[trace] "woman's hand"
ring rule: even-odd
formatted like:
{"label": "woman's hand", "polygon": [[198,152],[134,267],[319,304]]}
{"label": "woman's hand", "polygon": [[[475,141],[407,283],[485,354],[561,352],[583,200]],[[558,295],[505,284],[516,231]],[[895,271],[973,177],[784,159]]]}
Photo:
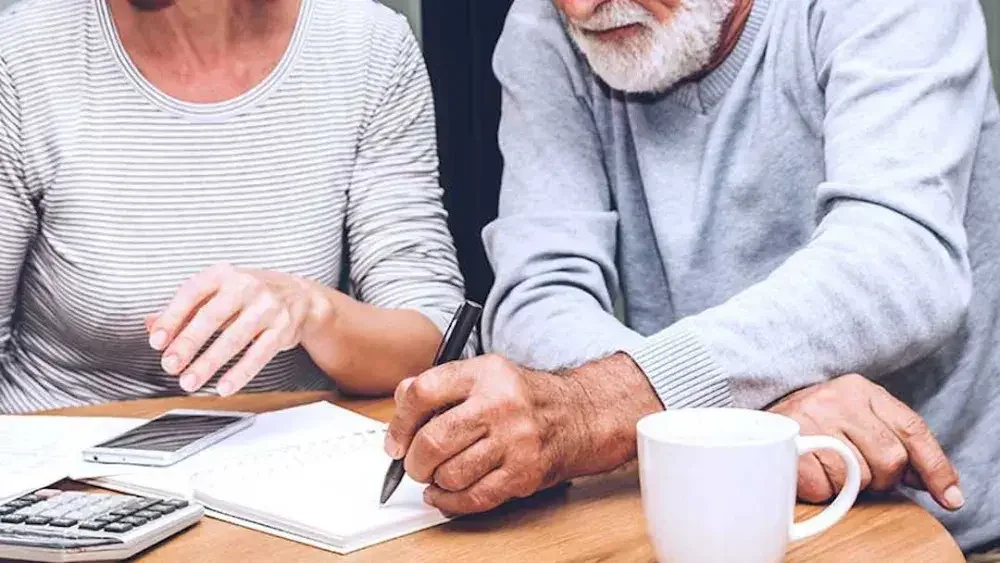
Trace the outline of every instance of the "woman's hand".
{"label": "woman's hand", "polygon": [[[241,359],[221,377],[217,386],[220,396],[232,395],[242,388],[266,366],[278,353],[298,346],[307,330],[320,300],[311,282],[291,275],[274,272],[236,268],[228,265],[217,265],[209,268],[191,278],[182,285],[170,303],[161,313],[148,317],[146,322],[152,348],[162,352],[162,367],[168,374],[180,376],[180,386],[189,393],[200,389],[229,361],[245,350]],[[217,332],[219,337],[203,353],[197,354]]]}

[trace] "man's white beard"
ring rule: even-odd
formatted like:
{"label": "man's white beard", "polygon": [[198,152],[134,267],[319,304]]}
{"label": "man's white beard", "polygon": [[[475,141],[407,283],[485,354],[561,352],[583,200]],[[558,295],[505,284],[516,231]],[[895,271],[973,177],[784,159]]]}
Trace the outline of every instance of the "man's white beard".
{"label": "man's white beard", "polygon": [[[717,47],[725,20],[734,8],[737,0],[685,0],[671,20],[661,23],[649,12],[633,0],[612,0],[587,21],[570,21],[568,27],[570,34],[588,60],[594,72],[613,88],[632,93],[665,91],[684,79],[696,74],[709,65]],[[619,28],[631,24],[641,24],[646,28],[633,37],[623,40],[602,40],[588,34],[586,30],[597,31]]]}

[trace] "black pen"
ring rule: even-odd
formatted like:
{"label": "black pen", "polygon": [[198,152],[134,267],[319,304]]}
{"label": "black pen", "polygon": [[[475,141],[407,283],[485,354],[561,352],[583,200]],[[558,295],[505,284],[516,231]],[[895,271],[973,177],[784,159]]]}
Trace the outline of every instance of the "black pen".
{"label": "black pen", "polygon": [[[482,306],[466,300],[455,313],[443,337],[434,361],[434,367],[460,359],[470,337],[475,329],[482,311]],[[385,477],[379,504],[384,505],[399,486],[405,474],[404,463],[405,457],[392,461]]]}

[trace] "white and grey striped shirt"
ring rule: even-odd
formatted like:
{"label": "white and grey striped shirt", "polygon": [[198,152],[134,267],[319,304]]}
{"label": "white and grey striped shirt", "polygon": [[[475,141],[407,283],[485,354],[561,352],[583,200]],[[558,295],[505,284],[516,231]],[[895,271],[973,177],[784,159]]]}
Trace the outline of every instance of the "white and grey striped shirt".
{"label": "white and grey striped shirt", "polygon": [[[214,263],[279,270],[337,286],[348,255],[351,285],[358,299],[383,307],[418,309],[443,328],[464,293],[438,184],[432,95],[419,48],[403,18],[371,0],[304,0],[290,46],[274,72],[258,86],[229,102],[206,104],[185,103],[164,95],[141,75],[122,47],[104,0],[23,0],[0,16],[0,412],[16,412],[181,393],[176,379],[162,372],[157,354],[148,346],[142,317],[163,307],[184,279]],[[332,385],[303,350],[281,354],[246,389],[250,391],[322,388]]]}

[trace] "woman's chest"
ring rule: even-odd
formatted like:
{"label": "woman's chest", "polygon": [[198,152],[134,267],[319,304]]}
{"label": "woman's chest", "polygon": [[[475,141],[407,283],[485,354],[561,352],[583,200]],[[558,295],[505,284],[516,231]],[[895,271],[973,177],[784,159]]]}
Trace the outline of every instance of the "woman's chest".
{"label": "woman's chest", "polygon": [[329,253],[331,241],[339,240],[346,208],[355,144],[350,123],[344,123],[341,131],[327,123],[270,113],[225,123],[201,123],[163,117],[147,120],[132,120],[126,111],[113,116],[96,114],[73,127],[63,128],[27,162],[41,188],[41,236],[64,251],[68,260],[154,260],[184,253],[190,260],[242,258],[258,262],[307,251],[311,246]]}
{"label": "woman's chest", "polygon": [[35,170],[46,179],[40,205],[41,217],[39,235],[28,261],[35,263],[33,286],[49,290],[39,293],[67,317],[79,319],[99,339],[141,330],[141,316],[162,307],[185,279],[215,263],[288,272],[336,286],[341,272],[343,235],[352,167],[353,141],[305,126],[293,129],[259,124],[221,129],[215,134],[169,128],[131,127],[126,122],[114,132],[107,127],[84,127],[55,140],[48,148],[50,170]]}

